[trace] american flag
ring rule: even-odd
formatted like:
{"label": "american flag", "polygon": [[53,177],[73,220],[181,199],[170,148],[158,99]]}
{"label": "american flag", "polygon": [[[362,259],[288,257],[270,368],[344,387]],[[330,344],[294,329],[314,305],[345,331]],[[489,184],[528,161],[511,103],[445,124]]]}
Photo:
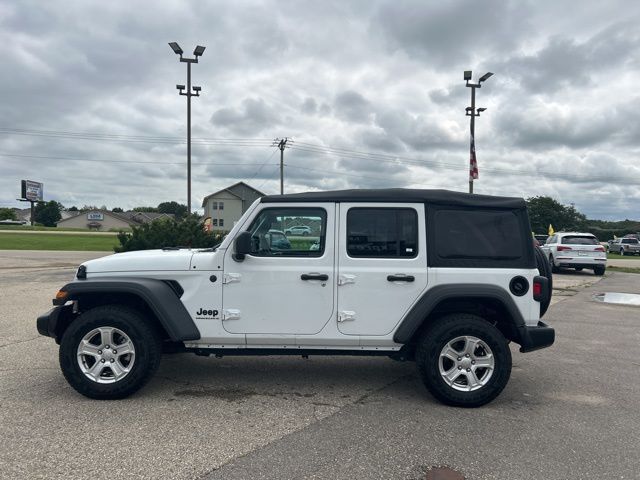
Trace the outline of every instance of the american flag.
{"label": "american flag", "polygon": [[474,137],[472,132],[471,136],[470,147],[470,161],[469,180],[478,179],[478,170],[476,154],[475,147],[475,142]]}

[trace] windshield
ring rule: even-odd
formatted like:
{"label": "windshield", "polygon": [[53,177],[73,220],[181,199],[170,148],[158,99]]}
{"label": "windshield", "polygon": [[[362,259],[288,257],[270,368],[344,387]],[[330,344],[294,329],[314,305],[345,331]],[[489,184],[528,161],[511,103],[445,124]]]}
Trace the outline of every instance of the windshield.
{"label": "windshield", "polygon": [[592,236],[566,236],[562,238],[562,244],[575,245],[597,245],[599,244],[596,238]]}

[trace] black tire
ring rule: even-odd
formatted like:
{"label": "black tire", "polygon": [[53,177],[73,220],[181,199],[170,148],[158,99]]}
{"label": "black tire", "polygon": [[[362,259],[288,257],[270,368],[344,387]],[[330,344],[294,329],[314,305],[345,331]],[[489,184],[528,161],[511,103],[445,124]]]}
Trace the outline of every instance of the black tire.
{"label": "black tire", "polygon": [[[71,386],[81,394],[94,399],[121,399],[133,394],[148,382],[158,368],[161,359],[162,343],[158,331],[137,311],[129,307],[117,305],[106,305],[93,308],[82,314],[72,322],[64,334],[60,345],[59,354],[60,365],[64,376]],[[85,336],[99,327],[110,327],[118,330],[128,336],[135,350],[130,370],[123,378],[112,383],[100,383],[91,379],[82,371],[77,353],[79,345]],[[110,374],[111,369],[101,371],[107,378]],[[115,348],[119,343],[114,340]],[[108,359],[105,366],[109,367]]]}
{"label": "black tire", "polygon": [[303,231],[302,234],[302,236],[308,236],[309,234],[307,231]]}
{"label": "black tire", "polygon": [[620,249],[620,254],[621,256],[625,256],[625,252],[624,249]]}
{"label": "black tire", "polygon": [[594,268],[594,274],[597,276],[603,276],[605,272],[606,268],[607,267],[601,266],[597,266],[595,267]]}
{"label": "black tire", "polygon": [[543,250],[539,247],[535,247],[536,265],[541,276],[547,278],[548,282],[548,290],[545,296],[545,300],[540,303],[540,317],[543,317],[549,307],[552,295],[553,287],[553,278],[551,266]]}
{"label": "black tire", "polygon": [[[448,405],[469,408],[481,406],[491,401],[500,394],[508,382],[510,376],[512,364],[511,353],[506,339],[498,329],[478,316],[470,314],[450,314],[438,320],[425,331],[418,344],[416,352],[416,360],[420,376],[429,392],[437,399]],[[440,372],[440,353],[449,342],[461,336],[473,336],[483,341],[492,351],[494,362],[494,369],[486,383],[474,391],[460,391],[446,383]],[[467,379],[466,374],[462,373]]]}
{"label": "black tire", "polygon": [[560,269],[560,268],[555,265],[552,255],[550,253],[549,260],[549,261],[551,268],[552,273],[559,273]]}
{"label": "black tire", "polygon": [[581,267],[577,267],[576,266],[575,271],[579,272],[583,270],[583,268]]}

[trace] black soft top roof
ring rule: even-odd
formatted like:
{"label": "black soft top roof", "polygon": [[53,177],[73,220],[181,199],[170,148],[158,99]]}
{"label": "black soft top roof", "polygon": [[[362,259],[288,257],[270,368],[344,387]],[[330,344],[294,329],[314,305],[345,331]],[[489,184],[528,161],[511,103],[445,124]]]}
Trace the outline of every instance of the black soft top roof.
{"label": "black soft top roof", "polygon": [[520,209],[527,208],[523,198],[494,196],[470,194],[446,190],[388,188],[390,189],[360,189],[312,192],[265,196],[261,198],[261,203],[308,202],[378,202],[401,203],[422,203],[457,206],[472,208],[487,208]]}

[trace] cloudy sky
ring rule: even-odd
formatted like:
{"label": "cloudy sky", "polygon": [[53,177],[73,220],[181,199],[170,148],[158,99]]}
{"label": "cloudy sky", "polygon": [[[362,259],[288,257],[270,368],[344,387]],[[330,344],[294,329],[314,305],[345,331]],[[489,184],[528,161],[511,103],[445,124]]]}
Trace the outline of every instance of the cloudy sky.
{"label": "cloudy sky", "polygon": [[518,196],[550,195],[596,219],[640,219],[640,3],[625,1],[483,1],[367,0],[190,2],[157,0],[146,2],[74,0],[55,1],[7,0],[0,3],[0,40],[4,44],[0,83],[0,206],[17,206],[21,178],[45,182],[45,196],[68,205],[92,205],[129,208],[173,199],[186,204],[186,102],[174,85],[186,83],[186,69],[166,44],[176,40],[189,55],[197,43],[207,47],[200,63],[193,67],[193,84],[202,86],[202,96],[193,100],[193,204],[199,208],[204,195],[242,180],[267,193],[279,192],[279,152],[270,145],[275,137],[290,137],[293,141],[285,152],[285,192],[350,188],[383,187],[445,188],[464,192],[468,189],[469,123],[463,112],[471,96],[462,79],[464,70],[472,69],[475,78],[488,71],[496,73],[478,92],[477,106],[488,108],[476,122],[476,143],[480,175],[474,192]]}

